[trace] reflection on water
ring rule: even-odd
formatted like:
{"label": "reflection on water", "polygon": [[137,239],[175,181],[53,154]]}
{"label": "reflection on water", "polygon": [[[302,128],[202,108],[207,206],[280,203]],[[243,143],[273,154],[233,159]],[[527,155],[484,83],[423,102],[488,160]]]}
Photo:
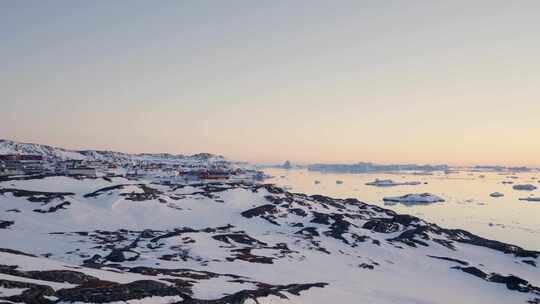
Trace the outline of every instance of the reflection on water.
{"label": "reflection on water", "polygon": [[[437,173],[433,175],[391,174],[339,174],[314,172],[303,170],[265,169],[266,173],[274,177],[266,182],[288,187],[290,191],[311,194],[320,194],[340,198],[353,197],[365,202],[378,205],[395,211],[414,215],[447,228],[462,228],[484,237],[510,243],[534,250],[540,250],[540,202],[519,201],[519,199],[530,196],[540,197],[540,189],[533,191],[519,191],[511,189],[514,184],[532,184],[540,188],[540,173],[519,173],[512,175],[504,175],[496,173],[460,172],[451,174]],[[443,197],[445,202],[426,205],[385,205],[382,199],[386,196],[395,196],[427,192]],[[379,187],[364,185],[376,179],[391,179],[396,182],[419,181],[420,185],[405,185],[390,187]],[[493,192],[503,193],[504,197],[490,197]]]}

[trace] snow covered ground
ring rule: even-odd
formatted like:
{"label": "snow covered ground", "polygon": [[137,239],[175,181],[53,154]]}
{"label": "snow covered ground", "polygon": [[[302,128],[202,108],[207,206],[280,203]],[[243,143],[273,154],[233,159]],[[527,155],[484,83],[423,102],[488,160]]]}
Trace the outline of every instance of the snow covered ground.
{"label": "snow covered ground", "polygon": [[353,199],[335,199],[323,196],[291,193],[274,186],[223,182],[164,186],[141,180],[90,178],[82,179],[55,176],[28,180],[9,180],[0,183],[0,268],[0,300],[9,303],[40,301],[44,303],[110,303],[124,301],[131,303],[197,303],[198,299],[214,300],[210,303],[451,303],[540,303],[540,283],[539,252],[481,238],[462,230],[445,229],[412,216],[403,215]]}

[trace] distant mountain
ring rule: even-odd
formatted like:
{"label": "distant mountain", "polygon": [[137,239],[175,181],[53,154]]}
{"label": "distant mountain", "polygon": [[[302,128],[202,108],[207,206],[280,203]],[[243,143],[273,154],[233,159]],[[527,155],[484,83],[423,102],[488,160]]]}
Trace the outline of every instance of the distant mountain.
{"label": "distant mountain", "polygon": [[72,150],[40,144],[15,142],[17,141],[0,139],[0,155],[5,154],[25,154],[40,155],[50,160],[82,160],[93,161],[95,160],[117,162],[137,162],[144,161],[167,162],[175,162],[185,160],[200,161],[209,162],[225,160],[223,156],[206,153],[195,154],[190,156],[182,155],[177,155],[165,153],[153,153],[131,154],[121,152],[93,150]]}

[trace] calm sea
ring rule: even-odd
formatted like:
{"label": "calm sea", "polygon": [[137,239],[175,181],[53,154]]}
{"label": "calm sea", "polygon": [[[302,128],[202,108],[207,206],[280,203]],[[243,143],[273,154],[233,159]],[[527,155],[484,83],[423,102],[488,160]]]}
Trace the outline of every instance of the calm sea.
{"label": "calm sea", "polygon": [[[381,206],[402,213],[414,215],[447,228],[461,228],[484,237],[518,245],[531,250],[540,250],[540,202],[521,201],[518,199],[530,196],[540,196],[540,190],[530,191],[518,191],[512,189],[513,184],[532,184],[540,188],[540,173],[526,173],[506,174],[462,171],[457,173],[447,174],[440,172],[432,175],[394,174],[341,174],[314,172],[306,170],[265,169],[265,172],[273,177],[268,182],[287,187],[289,191],[310,194],[320,194],[338,198],[356,198],[364,202]],[[428,192],[444,198],[445,202],[428,205],[405,206],[401,204],[395,205],[386,205],[382,199],[386,196],[396,196],[411,193],[423,193]],[[419,181],[423,184],[388,187],[376,187],[365,184],[376,179],[391,179],[396,182],[411,181]],[[494,198],[489,195],[494,192],[503,192],[504,197]],[[344,183],[336,184],[337,179]]]}

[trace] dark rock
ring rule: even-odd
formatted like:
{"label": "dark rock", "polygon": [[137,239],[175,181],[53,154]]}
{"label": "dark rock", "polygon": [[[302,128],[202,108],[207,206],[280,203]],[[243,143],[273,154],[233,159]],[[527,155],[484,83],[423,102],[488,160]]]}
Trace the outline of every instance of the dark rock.
{"label": "dark rock", "polygon": [[54,303],[51,301],[44,297],[47,296],[53,296],[55,293],[53,289],[48,286],[30,283],[14,281],[0,279],[0,287],[7,288],[13,288],[26,289],[19,295],[12,296],[8,297],[0,297],[0,299],[6,300],[12,302],[18,303],[39,304],[45,304]]}
{"label": "dark rock", "polygon": [[366,222],[362,227],[362,228],[370,230],[381,233],[393,233],[399,231],[400,226],[396,223],[389,219],[376,219]]}
{"label": "dark rock", "polygon": [[269,264],[273,264],[273,262],[274,258],[272,257],[261,256],[255,255],[251,253],[251,248],[241,248],[237,249],[233,249],[232,252],[234,252],[234,256],[226,258],[226,260],[231,262],[237,260],[241,260],[252,263]]}
{"label": "dark rock", "polygon": [[436,259],[444,260],[454,262],[459,264],[465,266],[469,265],[469,263],[458,259],[453,258],[445,257],[436,256],[428,255],[428,257]]}
{"label": "dark rock", "polygon": [[58,199],[63,200],[65,196],[72,196],[76,194],[69,192],[49,192],[33,191],[16,189],[8,188],[4,188],[0,190],[0,195],[5,195],[3,194],[10,193],[16,197],[27,197],[27,201],[38,203],[48,203],[54,200]]}
{"label": "dark rock", "polygon": [[538,258],[540,252],[536,251],[532,251],[526,250],[518,246],[508,244],[493,240],[486,239],[473,234],[467,231],[459,229],[455,229],[451,230],[442,230],[448,234],[450,239],[459,242],[478,246],[485,247],[495,250],[508,254],[512,254],[517,257],[525,257]]}
{"label": "dark rock", "polygon": [[318,232],[316,227],[306,227],[296,232],[295,234],[300,234],[306,236],[312,237],[317,236],[317,237],[321,235]]}
{"label": "dark rock", "polygon": [[482,279],[487,279],[488,275],[488,274],[479,269],[475,267],[465,267],[455,266],[451,268],[454,269],[458,269],[464,272],[475,276]]}
{"label": "dark rock", "polygon": [[115,190],[120,190],[124,188],[126,186],[124,185],[114,185],[116,186],[111,186],[103,188],[102,188],[91,193],[85,194],[84,196],[85,198],[89,198],[96,197],[106,192],[112,191]]}
{"label": "dark rock", "polygon": [[213,239],[230,244],[231,244],[231,240],[237,243],[254,246],[255,245],[266,246],[267,244],[256,239],[244,233],[232,233],[230,234],[224,234],[216,235],[212,236]]}
{"label": "dark rock", "polygon": [[124,284],[106,284],[102,286],[104,284],[89,284],[83,287],[79,287],[57,290],[56,295],[60,300],[62,302],[81,302],[104,303],[118,301],[125,301],[155,296],[162,297],[183,295],[182,289],[175,286],[170,286],[156,281],[146,280],[142,280]]}
{"label": "dark rock", "polygon": [[66,201],[67,202],[64,202],[55,206],[49,207],[49,208],[45,210],[41,209],[36,209],[32,210],[35,212],[42,213],[52,213],[57,211],[61,209],[68,209],[64,207],[71,205],[71,203]]}
{"label": "dark rock", "polygon": [[520,278],[513,275],[505,276],[498,274],[493,274],[489,279],[490,282],[505,284],[508,289],[511,290],[516,290],[522,292],[527,292],[531,291],[531,287],[528,281],[525,280]]}
{"label": "dark rock", "polygon": [[537,265],[535,261],[531,260],[523,260],[522,262],[530,265],[534,267],[537,267]]}
{"label": "dark rock", "polygon": [[154,231],[150,230],[151,229],[147,229],[143,231],[142,231],[140,235],[140,238],[145,239],[150,238],[154,238],[156,236]]}
{"label": "dark rock", "polygon": [[7,253],[11,254],[20,255],[31,257],[36,257],[36,256],[31,254],[25,253],[24,252],[12,249],[4,248],[0,248],[0,252]]}
{"label": "dark rock", "polygon": [[290,209],[289,212],[296,215],[304,217],[308,215],[307,212],[302,209],[298,208],[292,208],[294,209]]}
{"label": "dark rock", "polygon": [[14,221],[6,221],[0,220],[0,229],[6,229],[15,223]]}
{"label": "dark rock", "polygon": [[266,205],[259,206],[242,212],[241,214],[243,217],[250,218],[263,215],[274,214],[278,212],[278,210],[276,206],[270,204],[266,204]]}
{"label": "dark rock", "polygon": [[114,249],[104,258],[107,260],[113,262],[124,262],[126,259],[123,253],[124,251],[121,249]]}
{"label": "dark rock", "polygon": [[364,263],[360,264],[358,267],[365,269],[373,270],[374,268],[374,266],[370,264]]}
{"label": "dark rock", "polygon": [[330,223],[331,215],[324,213],[314,211],[313,214],[313,219],[309,222],[313,223],[325,225],[330,225]]}
{"label": "dark rock", "polygon": [[520,292],[527,293],[531,292],[533,293],[540,294],[540,288],[532,285],[527,281],[514,275],[510,275],[506,276],[495,273],[488,274],[475,267],[467,267],[455,266],[451,269],[457,269],[469,274],[473,275],[486,281],[495,283],[504,284],[506,285],[507,289]]}
{"label": "dark rock", "polygon": [[17,270],[17,266],[0,265],[0,273],[20,277],[37,280],[55,282],[62,283],[66,282],[72,284],[82,284],[99,281],[99,279],[97,278],[80,272],[68,270],[55,270],[33,271],[25,271]]}

